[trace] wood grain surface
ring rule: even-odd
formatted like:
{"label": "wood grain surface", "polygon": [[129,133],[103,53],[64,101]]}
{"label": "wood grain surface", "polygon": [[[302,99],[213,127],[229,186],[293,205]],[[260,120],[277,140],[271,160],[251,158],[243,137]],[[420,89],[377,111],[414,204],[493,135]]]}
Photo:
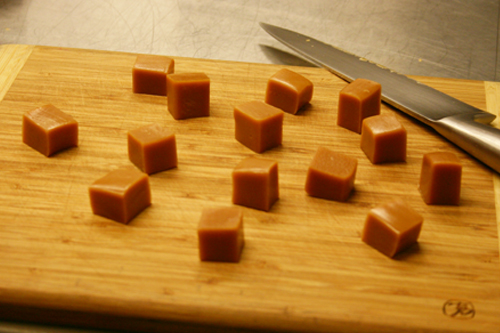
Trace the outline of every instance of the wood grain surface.
{"label": "wood grain surface", "polygon": [[[0,89],[3,99],[0,104],[0,318],[148,331],[183,327],[222,330],[252,329],[323,332],[500,332],[500,270],[495,188],[497,176],[489,169],[414,120],[384,105],[381,113],[394,113],[408,131],[408,162],[372,166],[359,147],[360,136],[335,125],[339,91],[347,84],[321,68],[290,68],[308,77],[316,87],[311,104],[296,115],[285,114],[283,146],[263,153],[260,157],[276,160],[279,166],[280,199],[268,213],[244,207],[245,245],[240,264],[199,262],[196,229],[202,208],[231,206],[231,172],[236,163],[254,153],[234,140],[233,106],[247,101],[263,99],[268,78],[283,66],[176,58],[176,72],[205,72],[211,79],[211,117],[175,121],[167,111],[167,98],[131,93],[131,70],[136,54],[15,45],[0,48]],[[126,226],[91,214],[87,187],[97,178],[120,166],[128,165],[126,131],[151,123],[159,123],[176,132],[179,167],[150,176],[153,204]],[[425,217],[419,244],[391,260],[362,242],[359,236],[368,210],[399,196]],[[48,158],[21,143],[21,114],[50,102],[75,118],[80,126],[79,146]],[[306,170],[318,146],[325,146],[359,159],[354,194],[343,204],[307,196],[304,190]],[[417,189],[423,153],[431,151],[455,151],[463,165],[462,193],[460,206],[426,206]],[[421,77],[417,79],[475,106],[496,113],[500,104],[499,84]]]}

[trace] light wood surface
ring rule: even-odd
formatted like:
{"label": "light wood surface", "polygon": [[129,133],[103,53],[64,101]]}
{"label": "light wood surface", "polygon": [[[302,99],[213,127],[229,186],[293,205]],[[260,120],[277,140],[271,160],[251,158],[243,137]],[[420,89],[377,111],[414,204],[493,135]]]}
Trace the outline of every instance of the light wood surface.
{"label": "light wood surface", "polygon": [[[373,166],[359,148],[359,135],[335,126],[338,92],[347,84],[323,69],[295,67],[296,71],[308,77],[316,87],[311,105],[297,115],[285,114],[283,146],[260,155],[279,162],[280,199],[269,213],[244,208],[245,246],[240,264],[199,262],[196,229],[202,207],[231,206],[231,170],[242,159],[255,154],[234,140],[233,106],[251,100],[263,100],[267,79],[282,66],[176,58],[176,72],[205,72],[211,79],[211,117],[176,121],[169,115],[165,97],[134,95],[131,90],[131,70],[136,54],[15,45],[0,48],[0,91],[3,97],[0,108],[0,318],[86,325],[95,327],[153,331],[172,327],[195,328],[206,325],[214,330],[240,328],[313,332],[498,332],[500,325],[500,273],[498,231],[494,187],[498,180],[493,172],[414,120],[383,105],[382,113],[394,113],[408,131],[408,162]],[[116,168],[127,164],[126,131],[151,123],[160,123],[176,132],[179,163],[178,168],[150,176],[153,204],[127,226],[91,214],[87,187],[96,179]],[[425,217],[418,245],[391,260],[359,240],[368,209],[400,196]],[[48,158],[21,143],[21,115],[28,111],[50,102],[80,121],[80,146]],[[306,171],[315,151],[321,144],[359,159],[354,193],[345,204],[306,196],[304,189]],[[426,206],[417,189],[423,152],[454,151],[463,163],[461,206]],[[475,106],[497,113],[500,103],[500,89],[497,83],[418,77],[419,80]]]}

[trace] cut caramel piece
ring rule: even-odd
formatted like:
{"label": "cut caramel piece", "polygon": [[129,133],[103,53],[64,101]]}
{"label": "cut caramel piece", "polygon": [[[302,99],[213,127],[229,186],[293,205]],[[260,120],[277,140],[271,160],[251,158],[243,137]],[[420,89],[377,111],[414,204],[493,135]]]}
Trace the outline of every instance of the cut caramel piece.
{"label": "cut caramel piece", "polygon": [[331,150],[324,147],[319,147],[309,167],[305,187],[305,191],[312,196],[330,200],[341,201],[346,201],[354,187],[354,183],[357,167],[357,160],[349,156]]}
{"label": "cut caramel piece", "polygon": [[357,133],[361,133],[362,123],[365,118],[380,114],[381,100],[381,85],[376,82],[364,79],[357,79],[353,81],[340,91],[339,100],[337,124],[340,126]]}
{"label": "cut caramel piece", "polygon": [[167,74],[174,73],[174,60],[168,57],[156,55],[138,55],[132,70],[133,93],[137,93],[150,94],[163,96],[167,96],[166,79]]}
{"label": "cut caramel piece", "polygon": [[179,74],[169,74],[167,78],[168,104],[168,109],[174,119],[178,120],[197,117],[205,117],[210,115],[209,109],[210,107],[210,80],[206,74],[202,73],[181,73]]}
{"label": "cut caramel piece", "polygon": [[234,204],[240,205],[265,211],[269,211],[274,203],[278,200],[279,196],[278,177],[278,166],[276,162],[268,160],[251,157],[240,162],[235,168],[232,173],[233,181],[233,193],[232,200]]}
{"label": "cut caramel piece", "polygon": [[370,211],[366,219],[361,240],[389,257],[393,257],[398,253],[406,249],[416,242],[419,236],[423,222],[423,217],[410,207],[402,199],[397,200],[375,208]]}
{"label": "cut caramel piece", "polygon": [[278,108],[288,113],[296,114],[298,110],[311,101],[313,93],[313,85],[310,80],[299,74],[285,68],[280,70],[269,79],[268,82],[266,92],[265,102]]}
{"label": "cut caramel piece", "polygon": [[460,200],[461,184],[462,166],[458,158],[454,153],[448,152],[433,152],[424,154],[423,159],[420,178],[419,189],[424,202],[429,205],[458,205]]}
{"label": "cut caramel piece", "polygon": [[151,197],[149,181],[147,174],[141,172],[133,167],[128,167],[115,170],[97,180],[89,187],[89,191],[91,206],[94,214],[108,218],[121,223],[128,223],[137,215],[151,204]]}
{"label": "cut caramel piece", "polygon": [[373,164],[392,162],[402,162],[406,161],[407,134],[406,130],[394,116],[382,114],[374,116],[364,119],[362,124],[361,141],[360,145],[362,150]]}
{"label": "cut caramel piece", "polygon": [[244,243],[243,218],[243,214],[241,209],[236,207],[228,207],[226,208],[207,208],[203,210],[198,226],[199,256],[201,261],[238,262],[239,262]]}
{"label": "cut caramel piece", "polygon": [[28,112],[23,115],[22,135],[24,143],[46,156],[50,156],[57,152],[68,148],[78,146],[78,124],[73,117],[65,113],[53,105],[49,104]]}
{"label": "cut caramel piece", "polygon": [[234,108],[235,130],[235,136],[236,140],[255,152],[261,153],[267,150],[278,146],[282,144],[283,112],[277,108],[260,101],[251,101],[238,106]]}
{"label": "cut caramel piece", "polygon": [[145,173],[151,174],[177,167],[177,155],[175,135],[173,133],[157,124],[151,124],[128,132],[128,153],[130,161]]}

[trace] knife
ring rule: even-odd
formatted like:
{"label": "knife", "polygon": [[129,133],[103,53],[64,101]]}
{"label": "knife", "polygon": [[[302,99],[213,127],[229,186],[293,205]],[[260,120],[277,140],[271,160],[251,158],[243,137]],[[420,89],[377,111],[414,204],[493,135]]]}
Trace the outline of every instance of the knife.
{"label": "knife", "polygon": [[488,124],[495,119],[495,115],[476,108],[430,87],[368,60],[349,53],[330,45],[296,32],[265,23],[260,23],[261,27],[274,38],[295,51],[313,63],[330,71],[348,82],[352,81],[358,78],[363,78],[378,82],[382,87],[382,100],[388,104],[402,111],[429,126],[446,138],[500,174],[500,130]]}

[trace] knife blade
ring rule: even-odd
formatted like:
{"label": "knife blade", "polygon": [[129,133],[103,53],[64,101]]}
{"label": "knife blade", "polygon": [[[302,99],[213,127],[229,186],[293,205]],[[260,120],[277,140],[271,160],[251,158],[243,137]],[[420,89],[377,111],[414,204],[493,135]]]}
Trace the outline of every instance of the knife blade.
{"label": "knife blade", "polygon": [[382,100],[386,103],[413,117],[427,125],[452,142],[500,174],[500,130],[489,125],[497,116],[472,106],[417,81],[377,64],[305,35],[287,29],[261,22],[261,26],[267,33],[311,62],[330,71],[348,82],[352,81],[358,78],[363,78],[378,82],[382,85]]}

